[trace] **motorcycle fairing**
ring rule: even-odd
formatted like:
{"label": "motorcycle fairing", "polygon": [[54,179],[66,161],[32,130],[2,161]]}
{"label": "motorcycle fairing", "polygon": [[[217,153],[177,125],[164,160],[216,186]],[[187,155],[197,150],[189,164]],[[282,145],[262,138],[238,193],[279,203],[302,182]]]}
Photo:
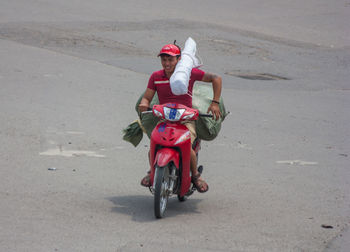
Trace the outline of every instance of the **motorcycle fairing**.
{"label": "motorcycle fairing", "polygon": [[[153,185],[154,175],[155,169],[155,164],[161,167],[172,161],[176,167],[176,168],[181,170],[181,183],[180,196],[183,196],[189,191],[191,183],[190,170],[190,158],[191,142],[190,137],[183,140],[174,146],[174,143],[188,132],[189,132],[188,128],[184,125],[176,123],[162,122],[157,125],[154,129],[152,133],[151,140],[150,153],[151,175],[150,173],[151,181],[151,185]],[[164,148],[157,148],[161,146]],[[177,147],[175,149],[170,147]]]}

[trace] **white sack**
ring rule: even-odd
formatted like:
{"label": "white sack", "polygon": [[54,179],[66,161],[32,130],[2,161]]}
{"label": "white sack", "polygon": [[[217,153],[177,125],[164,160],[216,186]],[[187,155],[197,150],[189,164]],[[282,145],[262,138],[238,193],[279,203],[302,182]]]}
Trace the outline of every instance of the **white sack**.
{"label": "white sack", "polygon": [[173,94],[180,95],[187,94],[188,90],[189,81],[192,69],[192,68],[200,66],[200,60],[195,56],[196,52],[196,43],[190,36],[186,42],[183,50],[181,54],[181,59],[177,64],[173,74],[170,79],[170,86]]}

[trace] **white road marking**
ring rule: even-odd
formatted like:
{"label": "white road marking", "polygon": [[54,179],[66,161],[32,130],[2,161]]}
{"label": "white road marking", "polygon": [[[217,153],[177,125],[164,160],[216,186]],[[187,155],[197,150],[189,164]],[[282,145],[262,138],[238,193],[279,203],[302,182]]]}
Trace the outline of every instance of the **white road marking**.
{"label": "white road marking", "polygon": [[97,153],[93,151],[75,150],[65,150],[58,148],[54,149],[50,149],[44,152],[39,153],[39,155],[49,156],[53,156],[72,157],[82,157],[80,156],[93,157],[104,158],[105,156],[106,155],[97,154]]}
{"label": "white road marking", "polygon": [[74,131],[66,131],[67,134],[78,135],[86,134],[84,132]]}
{"label": "white road marking", "polygon": [[281,164],[296,165],[316,165],[319,163],[315,162],[306,161],[298,160],[287,160],[283,161],[276,161],[277,164]]}

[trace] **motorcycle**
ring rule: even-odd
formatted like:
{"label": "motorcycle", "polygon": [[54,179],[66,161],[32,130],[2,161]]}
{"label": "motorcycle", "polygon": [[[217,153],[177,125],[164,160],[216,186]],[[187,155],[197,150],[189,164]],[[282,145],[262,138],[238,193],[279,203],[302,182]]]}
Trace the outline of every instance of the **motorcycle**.
{"label": "motorcycle", "polygon": [[[149,189],[154,196],[154,213],[156,218],[163,218],[167,205],[169,196],[177,195],[179,201],[184,201],[197,189],[191,180],[190,164],[191,152],[191,148],[194,148],[198,160],[198,153],[200,149],[200,139],[197,138],[191,147],[191,136],[190,132],[186,126],[181,123],[184,121],[193,120],[197,120],[199,116],[212,117],[210,114],[199,114],[199,111],[181,104],[171,103],[160,105],[154,105],[152,109],[142,113],[151,113],[162,120],[153,130],[151,136],[149,157],[151,166],[150,173],[150,185]],[[199,166],[197,171],[201,174],[203,170],[203,166]]]}

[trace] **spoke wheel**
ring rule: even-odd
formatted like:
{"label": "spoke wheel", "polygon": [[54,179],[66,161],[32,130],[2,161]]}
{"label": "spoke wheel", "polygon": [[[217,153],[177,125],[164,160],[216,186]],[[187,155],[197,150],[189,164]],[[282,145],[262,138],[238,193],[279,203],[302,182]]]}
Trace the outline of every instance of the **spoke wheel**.
{"label": "spoke wheel", "polygon": [[159,167],[157,166],[155,170],[155,179],[154,184],[155,182],[154,191],[154,211],[156,218],[160,218],[164,217],[164,215],[167,205],[168,200],[169,178],[169,170],[168,166],[163,167]]}

